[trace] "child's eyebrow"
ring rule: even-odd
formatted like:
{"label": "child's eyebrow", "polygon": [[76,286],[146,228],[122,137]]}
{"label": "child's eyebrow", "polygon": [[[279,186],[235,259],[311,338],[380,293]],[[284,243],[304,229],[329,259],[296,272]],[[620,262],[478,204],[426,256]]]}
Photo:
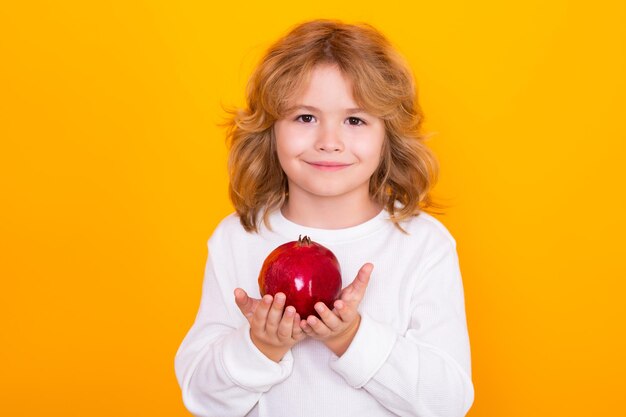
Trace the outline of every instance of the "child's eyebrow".
{"label": "child's eyebrow", "polygon": [[[313,112],[318,112],[320,114],[321,110],[314,106],[300,104],[288,108],[286,109],[286,113],[290,113],[294,112],[298,110],[305,110]],[[347,114],[362,113],[366,113],[366,110],[365,110],[361,108],[349,108],[345,110]]]}

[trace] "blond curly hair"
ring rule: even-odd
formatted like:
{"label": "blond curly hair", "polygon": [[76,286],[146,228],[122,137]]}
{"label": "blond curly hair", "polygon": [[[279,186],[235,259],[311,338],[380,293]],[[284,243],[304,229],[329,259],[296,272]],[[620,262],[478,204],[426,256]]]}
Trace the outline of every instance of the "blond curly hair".
{"label": "blond curly hair", "polygon": [[335,20],[314,20],[297,25],[268,49],[250,78],[247,88],[247,108],[231,111],[227,126],[227,142],[230,149],[228,162],[230,198],[240,218],[241,224],[248,232],[257,231],[261,217],[267,226],[270,211],[282,207],[288,197],[288,183],[277,156],[273,127],[274,122],[282,118],[293,99],[307,83],[313,68],[322,64],[334,64],[352,81],[355,101],[369,113],[381,118],[384,122],[386,132],[380,164],[370,179],[369,189],[371,197],[387,209],[396,225],[401,221],[420,212],[444,207],[433,201],[431,190],[438,177],[438,163],[430,149],[426,147],[421,129],[423,115],[418,104],[414,79],[405,61],[381,33],[369,24],[348,24]]}

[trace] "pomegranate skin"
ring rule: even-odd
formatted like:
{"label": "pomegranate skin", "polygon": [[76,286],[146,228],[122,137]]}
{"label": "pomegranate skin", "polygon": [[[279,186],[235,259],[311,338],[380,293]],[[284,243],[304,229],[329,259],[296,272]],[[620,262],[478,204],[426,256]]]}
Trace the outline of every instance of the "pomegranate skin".
{"label": "pomegranate skin", "polygon": [[334,301],[339,297],[342,285],[340,265],[332,251],[305,236],[297,241],[288,242],[274,249],[266,258],[261,269],[258,280],[261,295],[269,294],[273,296],[280,291],[286,295],[286,306],[292,305],[303,319],[311,315],[319,316],[313,307],[319,300],[332,310]]}

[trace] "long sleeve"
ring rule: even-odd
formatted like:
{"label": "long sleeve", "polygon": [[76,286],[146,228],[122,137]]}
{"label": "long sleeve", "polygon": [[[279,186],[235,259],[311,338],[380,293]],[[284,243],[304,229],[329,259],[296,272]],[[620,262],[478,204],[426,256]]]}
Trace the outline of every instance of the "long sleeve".
{"label": "long sleeve", "polygon": [[183,401],[188,410],[194,415],[206,417],[213,416],[225,417],[246,415],[255,405],[263,393],[268,391],[274,385],[286,379],[292,371],[293,361],[290,351],[280,363],[275,363],[263,355],[252,343],[249,333],[249,325],[234,303],[233,289],[240,285],[228,270],[228,257],[219,243],[219,229],[209,242],[209,251],[203,284],[201,303],[195,322],[183,341],[176,355],[175,362],[176,375],[182,391]]}
{"label": "long sleeve", "polygon": [[[175,369],[185,405],[195,416],[235,416],[262,417],[339,415],[349,417],[374,416],[462,417],[473,403],[469,343],[465,315],[463,288],[454,239],[441,223],[424,212],[403,224],[408,233],[401,233],[382,211],[376,218],[355,227],[329,230],[308,228],[288,222],[277,209],[271,216],[273,231],[262,227],[258,234],[244,231],[236,214],[226,217],[215,230],[210,240],[199,311],[176,356]],[[364,298],[359,307],[362,318],[360,327],[348,350],[337,358],[321,341],[307,338],[294,346],[278,364],[270,360],[252,344],[248,323],[234,301],[233,289],[239,287],[257,298],[259,269],[269,252],[299,234],[306,234],[333,250],[340,262],[345,286],[350,283],[364,262],[372,262],[375,267]]]}
{"label": "long sleeve", "polygon": [[460,417],[465,415],[473,403],[474,393],[471,377],[470,352],[465,313],[463,288],[454,241],[448,240],[440,243],[431,256],[415,273],[418,282],[411,293],[411,312],[408,330],[402,334],[388,324],[376,321],[369,314],[362,314],[361,326],[348,350],[340,357],[331,362],[332,369],[343,377],[352,387],[364,389],[387,409],[400,416],[439,417]]}

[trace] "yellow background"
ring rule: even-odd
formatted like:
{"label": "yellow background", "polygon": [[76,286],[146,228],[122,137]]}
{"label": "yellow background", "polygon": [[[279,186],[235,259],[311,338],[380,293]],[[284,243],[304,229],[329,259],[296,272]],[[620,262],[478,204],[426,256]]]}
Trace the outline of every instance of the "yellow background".
{"label": "yellow background", "polygon": [[624,398],[626,289],[625,201],[626,13],[623,1],[359,1],[275,2],[135,1],[116,0],[103,2],[75,1],[4,2],[0,9],[0,316],[0,416],[186,416],[172,367],[175,351],[193,321],[199,301],[207,238],[220,219],[229,212],[223,131],[216,127],[224,115],[221,105],[242,105],[244,85],[254,63],[268,44],[297,22],[319,16],[369,22],[382,29],[408,59],[415,72],[429,132],[437,133],[430,142],[443,164],[437,195],[451,206],[440,218],[457,239],[464,278],[476,398],[470,417],[626,415]]}

